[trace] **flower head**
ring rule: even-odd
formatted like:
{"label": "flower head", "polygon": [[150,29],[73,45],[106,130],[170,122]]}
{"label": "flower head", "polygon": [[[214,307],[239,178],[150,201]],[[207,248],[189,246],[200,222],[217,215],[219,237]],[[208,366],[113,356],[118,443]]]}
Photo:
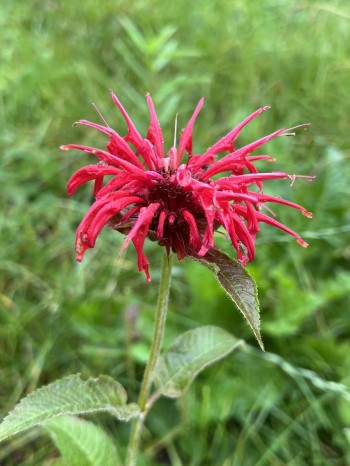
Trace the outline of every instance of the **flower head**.
{"label": "flower head", "polygon": [[[87,152],[100,160],[97,164],[85,166],[72,175],[67,185],[68,194],[72,196],[78,187],[93,179],[95,200],[77,229],[76,240],[77,261],[81,261],[86,250],[93,247],[102,228],[107,225],[126,235],[122,250],[132,241],[138,255],[138,269],[145,272],[148,282],[150,278],[148,267],[149,263],[142,249],[147,236],[166,248],[168,253],[173,250],[180,260],[186,256],[203,257],[214,247],[214,232],[221,226],[226,231],[237,253],[238,260],[244,265],[255,257],[254,241],[261,222],[278,228],[295,237],[300,245],[307,248],[307,243],[295,232],[261,210],[268,203],[280,203],[299,210],[307,217],[313,216],[301,206],[283,199],[262,193],[263,181],[282,178],[295,179],[295,175],[291,176],[284,172],[259,173],[254,164],[260,160],[274,161],[267,155],[250,155],[257,149],[270,140],[278,136],[287,135],[289,130],[281,129],[241,148],[235,150],[234,143],[243,127],[270,107],[263,107],[254,112],[202,154],[192,154],[192,136],[194,123],[204,103],[204,99],[200,100],[193,114],[181,135],[178,147],[174,144],[165,155],[163,136],[150,95],[146,96],[150,114],[150,125],[145,139],[141,136],[116,95],[112,93],[112,98],[122,114],[127,124],[127,134],[123,137],[106,124],[102,125],[83,120],[76,122],[97,129],[109,137],[106,150],[75,144],[62,146],[62,150],[77,149]],[[105,176],[113,177],[104,184]],[[254,185],[258,188],[252,191]]]}

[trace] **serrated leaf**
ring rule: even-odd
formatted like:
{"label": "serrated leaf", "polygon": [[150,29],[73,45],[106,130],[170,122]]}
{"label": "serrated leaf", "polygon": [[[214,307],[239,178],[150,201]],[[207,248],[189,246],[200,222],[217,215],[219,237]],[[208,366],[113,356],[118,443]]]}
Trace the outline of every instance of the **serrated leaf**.
{"label": "serrated leaf", "polygon": [[124,387],[109,376],[101,376],[84,380],[77,374],[56,381],[35,391],[21,400],[7,416],[0,425],[0,441],[10,436],[42,423],[62,414],[70,414],[74,415],[101,412],[107,412],[121,420],[126,421],[138,415],[140,409],[135,403],[127,404],[127,396]]}
{"label": "serrated leaf", "polygon": [[155,397],[162,395],[173,398],[181,396],[196,376],[204,369],[208,366],[221,359],[242,345],[243,341],[237,339],[223,329],[212,326],[205,326],[187,332],[176,340],[173,344],[159,359],[156,369],[154,382],[156,386],[156,392]]}
{"label": "serrated leaf", "polygon": [[98,426],[89,421],[72,416],[59,416],[47,422],[43,425],[44,429],[48,431],[52,439],[62,455],[63,463],[69,466],[117,466],[121,464],[116,447],[111,438]]}
{"label": "serrated leaf", "polygon": [[257,340],[262,350],[265,351],[260,332],[260,321],[259,310],[260,308],[257,293],[257,287],[255,281],[244,267],[237,261],[231,258],[225,254],[217,250],[212,250],[206,254],[204,258],[198,257],[194,259],[202,263],[214,272],[219,282],[229,296],[234,302],[245,318],[252,329]]}

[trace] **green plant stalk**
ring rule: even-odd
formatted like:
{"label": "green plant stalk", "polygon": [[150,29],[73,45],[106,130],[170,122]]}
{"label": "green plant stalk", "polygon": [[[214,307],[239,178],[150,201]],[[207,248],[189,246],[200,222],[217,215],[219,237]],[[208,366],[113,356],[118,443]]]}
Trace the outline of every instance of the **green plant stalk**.
{"label": "green plant stalk", "polygon": [[150,355],[144,374],[138,401],[141,411],[140,415],[133,421],[127,455],[126,462],[126,466],[135,466],[137,459],[141,437],[143,425],[147,414],[148,408],[147,404],[154,376],[155,369],[160,352],[161,346],[163,338],[168,307],[168,299],[169,295],[171,278],[172,258],[165,253],[163,259],[161,279],[159,290],[156,318]]}

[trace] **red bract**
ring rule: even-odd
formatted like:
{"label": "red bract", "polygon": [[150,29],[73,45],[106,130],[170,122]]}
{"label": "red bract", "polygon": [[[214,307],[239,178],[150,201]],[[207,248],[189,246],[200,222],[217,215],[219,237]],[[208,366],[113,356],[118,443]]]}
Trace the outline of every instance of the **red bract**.
{"label": "red bract", "polygon": [[[254,241],[261,222],[274,226],[295,237],[304,248],[308,245],[298,234],[260,210],[268,203],[284,204],[299,210],[307,217],[313,216],[300,205],[262,193],[263,181],[281,178],[290,178],[293,182],[295,177],[283,172],[258,173],[254,163],[262,160],[273,161],[268,155],[251,155],[251,153],[273,138],[287,134],[285,129],[281,129],[235,151],[234,143],[243,127],[269,107],[264,107],[257,110],[202,154],[192,154],[192,135],[194,122],[204,103],[204,99],[200,100],[193,114],[181,135],[178,148],[173,147],[164,155],[164,140],[151,97],[146,96],[150,112],[150,125],[145,139],[141,136],[116,96],[112,93],[112,98],[124,117],[128,129],[126,137],[122,137],[105,123],[105,127],[82,119],[78,123],[95,128],[108,136],[107,150],[73,144],[62,146],[62,150],[79,149],[99,158],[99,163],[81,168],[70,179],[67,186],[68,195],[72,195],[78,187],[90,180],[95,180],[94,191],[95,201],[86,214],[77,230],[76,241],[77,260],[81,261],[86,250],[93,247],[102,228],[107,225],[127,235],[122,250],[132,241],[138,255],[138,269],[146,273],[148,282],[150,278],[148,269],[149,263],[143,251],[144,242],[147,236],[165,246],[168,253],[172,250],[181,259],[186,256],[203,257],[214,247],[214,233],[220,226],[225,229],[237,253],[238,260],[244,265],[255,257]],[[113,176],[104,186],[104,176]],[[249,189],[253,185],[258,186],[258,191]]]}

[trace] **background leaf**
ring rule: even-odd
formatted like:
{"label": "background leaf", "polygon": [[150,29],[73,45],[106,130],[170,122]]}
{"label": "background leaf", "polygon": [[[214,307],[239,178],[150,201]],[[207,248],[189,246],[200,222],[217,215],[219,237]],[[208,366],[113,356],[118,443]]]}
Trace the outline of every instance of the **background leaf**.
{"label": "background leaf", "polygon": [[261,338],[260,329],[259,304],[257,293],[257,287],[255,282],[247,270],[235,260],[223,253],[217,250],[213,250],[206,254],[205,258],[195,258],[214,271],[219,282],[244,316],[251,327],[257,339],[262,350],[264,350],[264,346]]}
{"label": "background leaf", "polygon": [[121,464],[116,447],[111,438],[99,427],[89,421],[72,416],[60,416],[45,423],[43,427],[47,430],[58,448],[67,466],[117,466]]}
{"label": "background leaf", "polygon": [[42,423],[54,417],[64,414],[82,414],[98,412],[107,412],[121,420],[127,421],[138,414],[138,406],[134,403],[126,405],[127,397],[124,387],[109,376],[101,376],[97,379],[91,378],[85,381],[81,379],[80,375],[72,375],[54,382],[35,391],[20,401],[4,420],[0,426],[0,441],[14,434]]}
{"label": "background leaf", "polygon": [[221,359],[242,345],[243,341],[237,339],[224,330],[213,326],[205,326],[187,332],[178,338],[164,354],[160,358],[156,369],[155,382],[157,389],[156,395],[162,395],[173,398],[181,396],[193,380],[203,369]]}

